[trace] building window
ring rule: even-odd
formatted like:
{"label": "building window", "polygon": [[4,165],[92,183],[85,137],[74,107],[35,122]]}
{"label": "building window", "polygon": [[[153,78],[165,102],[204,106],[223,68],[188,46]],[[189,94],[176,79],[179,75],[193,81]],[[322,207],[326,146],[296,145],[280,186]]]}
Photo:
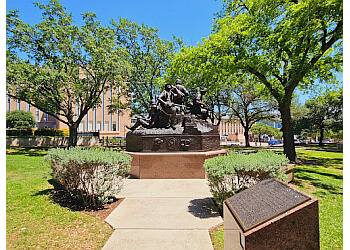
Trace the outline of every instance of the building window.
{"label": "building window", "polygon": [[20,109],[21,104],[20,106],[20,100],[18,100],[17,103],[17,110],[21,110]]}
{"label": "building window", "polygon": [[7,111],[10,111],[10,97],[8,97],[7,100]]}
{"label": "building window", "polygon": [[107,131],[109,131],[109,122],[107,121],[106,120],[104,130]]}
{"label": "building window", "polygon": [[87,132],[88,128],[88,113],[86,114],[84,119],[85,119],[84,123],[84,127]]}
{"label": "building window", "polygon": [[84,124],[82,121],[79,125],[79,130],[80,132],[84,131]]}
{"label": "building window", "polygon": [[[104,106],[105,102],[104,101],[104,92],[102,92],[102,98],[101,96],[102,101],[101,99],[102,103],[102,106],[101,104],[102,108],[102,126],[104,123],[105,118],[104,113],[105,107]],[[102,131],[104,131],[104,128],[102,128]]]}
{"label": "building window", "polygon": [[117,110],[117,130],[120,131],[120,126],[119,128],[120,124],[119,115],[119,110]]}
{"label": "building window", "polygon": [[98,121],[97,124],[97,131],[101,131],[101,121]]}
{"label": "building window", "polygon": [[97,131],[96,124],[97,120],[96,117],[97,119],[97,114],[96,107],[94,107],[94,116],[93,123],[94,121],[94,126],[93,130],[96,131]]}
{"label": "building window", "polygon": [[92,131],[93,129],[93,122],[91,121],[89,121],[88,126],[88,131]]}
{"label": "building window", "polygon": [[38,122],[40,118],[39,115],[39,109],[36,108],[36,119]]}
{"label": "building window", "polygon": [[117,130],[116,123],[117,122],[113,122],[112,126],[112,130],[115,131]]}
{"label": "building window", "polygon": [[30,104],[27,104],[27,111],[30,112]]}
{"label": "building window", "polygon": [[[109,127],[112,131],[112,113],[110,113],[109,116]],[[109,105],[113,104],[112,103],[112,88],[110,88],[109,99]]]}
{"label": "building window", "polygon": [[47,124],[48,118],[48,114],[46,113],[44,113],[44,128],[48,128]]}
{"label": "building window", "polygon": [[79,101],[77,97],[76,108],[76,119],[80,118],[79,117]]}

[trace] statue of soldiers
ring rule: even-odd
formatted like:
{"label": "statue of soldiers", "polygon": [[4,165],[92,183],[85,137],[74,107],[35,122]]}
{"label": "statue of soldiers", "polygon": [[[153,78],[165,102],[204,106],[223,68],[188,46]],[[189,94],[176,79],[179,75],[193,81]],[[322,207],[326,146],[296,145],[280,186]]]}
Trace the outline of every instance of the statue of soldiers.
{"label": "statue of soldiers", "polygon": [[205,104],[202,100],[204,95],[207,93],[207,89],[205,87],[201,87],[203,88],[200,88],[200,92],[196,94],[196,96],[193,101],[193,104],[191,108],[191,114],[202,116],[200,117],[204,120],[206,120],[207,119],[209,115],[209,111],[212,111],[213,109]]}
{"label": "statue of soldiers", "polygon": [[167,83],[164,88],[164,89],[158,97],[157,99],[159,103],[160,107],[161,114],[160,123],[160,127],[168,127],[168,126],[172,127],[175,119],[176,110],[177,110],[176,106],[174,102],[175,96],[178,98],[182,98],[181,97],[180,91],[176,89],[176,87],[169,83]]}
{"label": "statue of soldiers", "polygon": [[175,94],[174,103],[176,104],[178,111],[177,113],[179,113],[183,114],[185,109],[185,96],[186,98],[189,94],[189,93],[186,88],[182,85],[180,84],[182,83],[180,79],[176,79],[175,82],[175,87],[180,93],[181,97],[179,97],[176,95]]}
{"label": "statue of soldiers", "polygon": [[135,116],[137,119],[136,123],[131,127],[127,126],[126,127],[131,130],[134,130],[141,126],[145,128],[157,128],[159,125],[159,112],[160,112],[157,108],[157,106],[155,100],[152,100],[150,108],[149,117],[147,118],[141,117],[143,116]]}

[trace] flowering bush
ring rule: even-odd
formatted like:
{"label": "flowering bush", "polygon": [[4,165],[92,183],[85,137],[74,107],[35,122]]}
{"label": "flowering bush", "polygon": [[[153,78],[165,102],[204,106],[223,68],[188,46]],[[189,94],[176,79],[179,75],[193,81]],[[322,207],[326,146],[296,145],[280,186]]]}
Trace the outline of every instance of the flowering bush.
{"label": "flowering bush", "polygon": [[262,151],[246,155],[241,153],[230,152],[225,156],[219,156],[205,160],[204,167],[207,172],[210,190],[219,208],[222,209],[223,203],[224,200],[232,196],[236,193],[248,188],[260,181],[269,178],[277,178],[282,180],[286,180],[286,176],[285,173],[280,171],[281,167],[286,165],[290,162],[285,155],[280,155],[276,154],[271,151]]}
{"label": "flowering bush", "polygon": [[72,196],[82,201],[85,205],[89,205],[94,207],[98,207],[106,203],[118,193],[122,187],[123,179],[130,169],[132,157],[126,154],[107,149],[87,149],[76,147],[75,148],[65,149],[56,148],[50,149],[44,159],[52,170],[52,178],[57,182]]}

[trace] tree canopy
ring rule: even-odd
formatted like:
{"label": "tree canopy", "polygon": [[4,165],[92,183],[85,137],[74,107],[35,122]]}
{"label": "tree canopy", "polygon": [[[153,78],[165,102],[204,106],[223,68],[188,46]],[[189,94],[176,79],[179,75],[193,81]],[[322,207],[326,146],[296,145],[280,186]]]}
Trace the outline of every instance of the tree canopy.
{"label": "tree canopy", "polygon": [[250,79],[243,78],[238,85],[234,86],[232,90],[232,96],[230,101],[230,105],[228,111],[231,117],[237,118],[244,129],[244,133],[246,145],[246,147],[250,147],[249,140],[249,131],[254,124],[259,121],[264,120],[271,119],[276,117],[276,105],[274,101],[269,98],[264,98],[267,96],[263,94],[264,88],[260,83]]}
{"label": "tree canopy", "polygon": [[162,90],[161,88],[163,84],[162,78],[165,72],[168,68],[177,48],[182,45],[182,40],[174,37],[172,42],[159,38],[157,29],[148,26],[144,24],[140,25],[127,19],[120,18],[118,23],[113,20],[111,22],[111,27],[117,35],[116,39],[117,45],[125,48],[128,55],[128,62],[130,66],[124,73],[125,83],[122,88],[124,96],[129,96],[126,102],[122,103],[117,101],[111,106],[112,110],[118,109],[122,106],[131,108],[132,114],[146,114],[150,109],[150,104],[152,99],[156,100],[158,95]]}
{"label": "tree canopy", "polygon": [[[117,87],[127,63],[125,59],[127,55],[124,49],[116,44],[115,31],[109,27],[102,26],[94,13],[86,13],[82,14],[85,24],[81,27],[75,25],[71,14],[67,13],[65,8],[56,0],[51,0],[46,6],[35,2],[36,6],[42,10],[42,21],[32,26],[21,21],[17,10],[10,11],[6,17],[7,27],[7,56],[6,60],[7,72],[7,89],[9,96],[26,102],[68,125],[70,130],[69,146],[75,146],[77,138],[77,127],[89,110],[99,104],[101,93],[113,87]],[[76,106],[79,111],[76,113]]]}
{"label": "tree canopy", "polygon": [[[256,124],[255,124],[251,127],[251,131],[253,135],[267,135],[271,137],[272,136],[276,138],[274,139],[281,139],[282,137],[282,133],[280,130],[280,129],[275,128],[267,124],[264,124],[260,122]],[[260,138],[259,139],[260,141]]]}
{"label": "tree canopy", "polygon": [[[218,87],[222,84],[230,84],[230,79],[236,75],[249,74],[257,78],[268,90],[278,103],[278,109],[281,114],[284,143],[284,152],[290,160],[294,161],[296,156],[295,152],[293,128],[290,109],[293,93],[297,87],[301,89],[306,88],[314,84],[316,79],[328,82],[336,82],[336,73],[342,70],[343,5],[343,1],[339,0],[330,0],[320,1],[306,0],[302,1],[294,0],[224,0],[222,12],[218,13],[214,25],[214,33],[195,48],[191,47],[185,49],[183,54],[174,66],[178,68],[177,72],[193,72],[193,75],[202,77],[207,76],[212,79],[212,85]],[[186,67],[181,66],[181,62],[186,62]]]}
{"label": "tree canopy", "polygon": [[337,91],[332,91],[324,93],[313,99],[307,100],[304,106],[305,112],[303,116],[296,121],[296,131],[303,136],[308,135],[318,135],[320,144],[321,146],[325,137],[326,133],[331,133],[332,137],[340,138],[342,137],[343,125],[343,92],[342,88]]}

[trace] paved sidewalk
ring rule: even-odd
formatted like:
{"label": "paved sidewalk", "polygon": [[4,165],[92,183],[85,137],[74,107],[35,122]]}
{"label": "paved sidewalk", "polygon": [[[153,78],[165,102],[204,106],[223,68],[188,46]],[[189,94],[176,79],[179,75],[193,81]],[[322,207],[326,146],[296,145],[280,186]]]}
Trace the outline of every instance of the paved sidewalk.
{"label": "paved sidewalk", "polygon": [[206,179],[127,179],[123,189],[117,197],[125,197],[124,201],[106,218],[106,222],[116,229],[102,250],[124,250],[128,249],[143,250],[153,249],[200,250],[213,250],[208,229],[217,225],[223,222],[211,198]]}

